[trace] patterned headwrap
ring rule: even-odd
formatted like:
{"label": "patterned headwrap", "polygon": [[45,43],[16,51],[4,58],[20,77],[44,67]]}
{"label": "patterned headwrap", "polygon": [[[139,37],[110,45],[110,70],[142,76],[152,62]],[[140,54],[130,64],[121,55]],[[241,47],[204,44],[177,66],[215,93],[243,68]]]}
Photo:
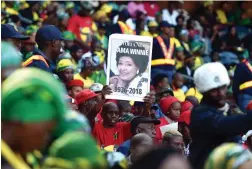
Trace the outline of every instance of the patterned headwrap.
{"label": "patterned headwrap", "polygon": [[53,78],[55,77],[48,73],[35,68],[24,68],[16,71],[3,82],[2,87],[2,114],[1,116],[3,121],[16,121],[26,123],[47,121],[54,120],[58,121],[63,117],[67,109],[67,105],[64,98],[65,93],[66,93],[62,84]]}
{"label": "patterned headwrap", "polygon": [[232,143],[225,143],[215,149],[214,150],[209,156],[205,164],[205,165],[204,169],[238,169],[241,165],[250,160],[252,160],[252,154],[246,149],[242,146],[238,144]]}
{"label": "patterned headwrap", "polygon": [[105,158],[102,154],[100,150],[98,148],[94,139],[88,134],[87,134],[80,132],[70,132],[65,134],[54,142],[49,149],[49,153],[48,158],[45,159],[42,169],[56,168],[65,169],[103,169],[107,168],[107,163]]}
{"label": "patterned headwrap", "polygon": [[65,70],[66,69],[74,69],[74,66],[71,60],[69,59],[63,59],[59,61],[57,65],[57,72],[60,72]]}

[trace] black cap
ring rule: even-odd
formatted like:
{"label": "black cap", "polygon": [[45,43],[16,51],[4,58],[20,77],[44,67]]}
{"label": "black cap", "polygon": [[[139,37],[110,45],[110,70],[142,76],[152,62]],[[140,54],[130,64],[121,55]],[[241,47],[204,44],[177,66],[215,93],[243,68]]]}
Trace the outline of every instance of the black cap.
{"label": "black cap", "polygon": [[7,24],[1,24],[1,38],[10,38],[23,40],[27,40],[31,37],[23,35],[17,31],[13,25]]}
{"label": "black cap", "polygon": [[131,132],[134,133],[138,125],[142,123],[152,123],[156,125],[160,124],[160,120],[151,118],[152,117],[137,116],[135,117],[131,120]]}
{"label": "black cap", "polygon": [[162,21],[159,25],[160,29],[162,27],[173,27],[166,21]]}
{"label": "black cap", "polygon": [[62,34],[58,28],[56,26],[52,25],[46,25],[38,29],[37,33],[36,34],[35,40],[36,42],[40,41],[44,41],[61,40],[65,40],[62,35]]}

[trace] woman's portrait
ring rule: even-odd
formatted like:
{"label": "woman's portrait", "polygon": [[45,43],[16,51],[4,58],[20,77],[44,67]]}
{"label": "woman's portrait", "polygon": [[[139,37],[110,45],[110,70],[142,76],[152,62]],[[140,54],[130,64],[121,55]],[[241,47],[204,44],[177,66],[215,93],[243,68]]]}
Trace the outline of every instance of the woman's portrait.
{"label": "woman's portrait", "polygon": [[128,95],[141,95],[146,92],[148,85],[148,72],[146,71],[148,66],[149,60],[149,52],[150,50],[148,43],[132,41],[128,41],[130,42],[125,42],[119,46],[116,50],[116,67],[117,71],[116,73],[112,71],[111,72],[112,75],[110,77],[109,83],[115,93],[116,92],[122,93]]}

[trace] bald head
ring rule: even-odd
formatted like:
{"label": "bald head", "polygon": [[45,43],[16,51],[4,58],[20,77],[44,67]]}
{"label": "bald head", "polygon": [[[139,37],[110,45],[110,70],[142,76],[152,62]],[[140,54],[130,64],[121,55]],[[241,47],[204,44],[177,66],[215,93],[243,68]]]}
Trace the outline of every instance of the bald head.
{"label": "bald head", "polygon": [[114,110],[119,111],[119,109],[117,105],[118,104],[116,104],[112,102],[108,102],[104,104],[103,107],[103,112],[107,112],[111,110],[116,111]]}
{"label": "bald head", "polygon": [[131,140],[131,146],[133,147],[137,146],[141,144],[145,144],[152,145],[153,143],[153,139],[148,135],[144,133],[140,133],[135,135],[134,135]]}

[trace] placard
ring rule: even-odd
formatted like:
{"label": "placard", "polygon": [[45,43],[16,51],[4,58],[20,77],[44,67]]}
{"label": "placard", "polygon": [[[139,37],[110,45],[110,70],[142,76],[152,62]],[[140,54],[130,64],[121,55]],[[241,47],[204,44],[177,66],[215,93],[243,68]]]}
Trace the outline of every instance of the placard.
{"label": "placard", "polygon": [[113,93],[109,95],[106,95],[106,99],[128,100],[131,101],[143,101],[144,96],[148,94],[150,90],[150,77],[151,67],[152,45],[153,38],[151,37],[133,35],[117,34],[112,34],[109,38],[109,42],[107,66],[107,73],[106,71],[107,79],[107,84],[113,89]]}

